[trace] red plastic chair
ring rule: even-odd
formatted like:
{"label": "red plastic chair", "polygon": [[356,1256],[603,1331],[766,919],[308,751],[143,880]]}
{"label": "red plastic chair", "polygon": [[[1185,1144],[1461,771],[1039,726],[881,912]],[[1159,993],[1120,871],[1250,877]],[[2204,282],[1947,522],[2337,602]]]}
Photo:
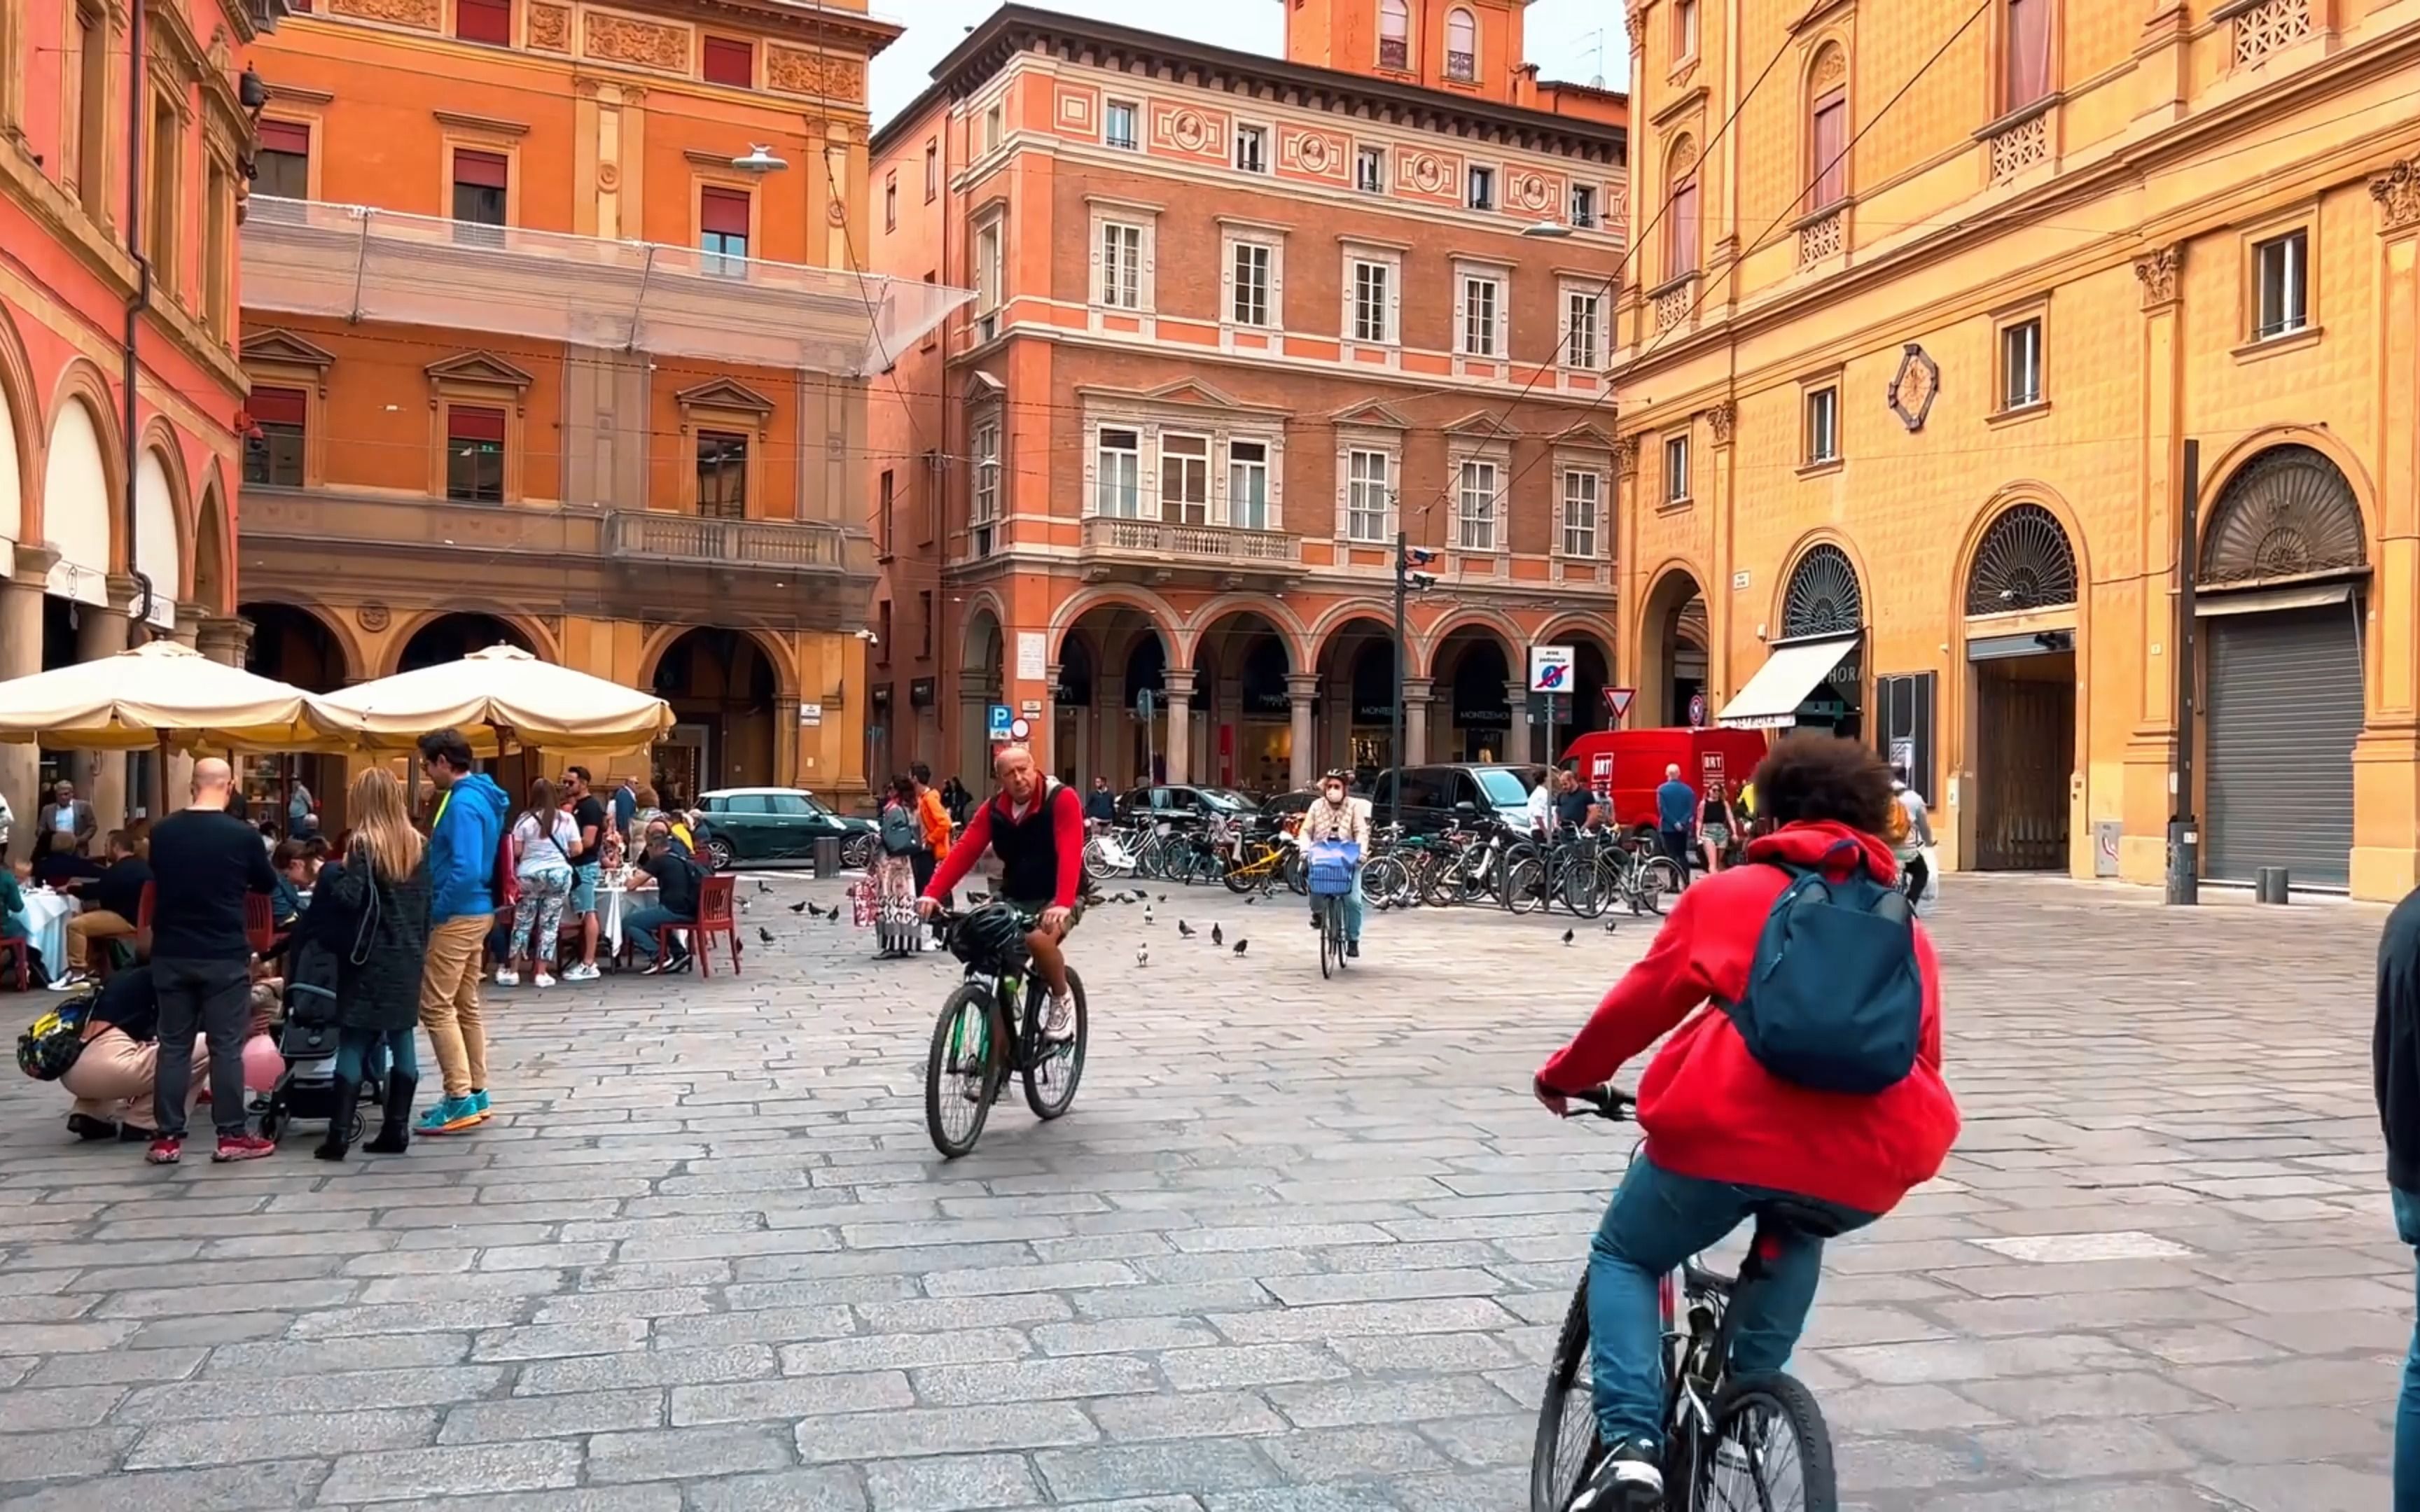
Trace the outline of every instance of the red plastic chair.
{"label": "red plastic chair", "polygon": [[274,945],[277,937],[271,896],[264,894],[248,892],[245,896],[245,933],[250,947],[255,953],[265,953]]}
{"label": "red plastic chair", "polygon": [[147,882],[142,887],[139,900],[136,925],[139,933],[151,931],[156,897],[156,883]]}
{"label": "red plastic chair", "polygon": [[702,884],[696,922],[690,928],[692,948],[701,976],[711,976],[709,948],[717,935],[728,938],[733,976],[740,975],[740,942],[736,917],[736,878],[728,875],[707,876]]}
{"label": "red plastic chair", "polygon": [[11,937],[0,940],[0,971],[13,975],[15,992],[23,993],[30,989],[30,957],[32,952],[30,941]]}

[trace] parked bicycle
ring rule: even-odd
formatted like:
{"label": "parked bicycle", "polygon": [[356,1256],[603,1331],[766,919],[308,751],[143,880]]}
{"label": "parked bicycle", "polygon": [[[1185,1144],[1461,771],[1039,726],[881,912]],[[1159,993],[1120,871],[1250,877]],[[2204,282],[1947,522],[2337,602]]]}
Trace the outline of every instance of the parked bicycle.
{"label": "parked bicycle", "polygon": [[[1836,1475],[1831,1440],[1820,1406],[1804,1383],[1782,1372],[1735,1376],[1728,1370],[1732,1297],[1737,1287],[1755,1280],[1768,1226],[1823,1230],[1821,1213],[1783,1211],[1779,1207],[1760,1219],[1738,1278],[1728,1278],[1691,1259],[1660,1287],[1666,1395],[1662,1507],[1668,1512],[1838,1512]],[[1584,1277],[1571,1304],[1552,1358],[1533,1448],[1529,1512],[1565,1512],[1602,1455],[1590,1375],[1587,1283]],[[1617,1123],[1632,1119],[1636,1100],[1609,1087],[1570,1098],[1573,1108]],[[1635,1508],[1606,1508],[1604,1512],[1644,1512]]]}
{"label": "parked bicycle", "polygon": [[1082,981],[1071,966],[1065,974],[1076,1014],[1073,1038],[1053,1044],[1042,1035],[1049,1007],[1049,985],[1033,972],[1023,939],[1034,920],[1009,903],[994,903],[970,913],[943,913],[939,918],[952,950],[965,964],[964,980],[944,1002],[933,1034],[925,1081],[925,1110],[929,1136],[944,1158],[957,1159],[974,1149],[1001,1084],[1012,1071],[1021,1074],[1026,1102],[1038,1119],[1054,1120],[1069,1109],[1084,1067],[1088,1036],[1088,1012]]}

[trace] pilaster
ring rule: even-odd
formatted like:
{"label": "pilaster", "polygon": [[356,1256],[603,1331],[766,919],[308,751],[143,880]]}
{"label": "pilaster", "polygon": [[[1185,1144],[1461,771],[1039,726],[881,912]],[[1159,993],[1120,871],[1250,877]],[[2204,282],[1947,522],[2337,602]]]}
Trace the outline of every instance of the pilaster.
{"label": "pilaster", "polygon": [[2128,881],[2155,886],[2165,877],[2166,825],[2179,802],[2171,791],[2175,742],[2175,592],[2179,520],[2174,506],[2181,483],[2184,352],[2180,325],[2185,244],[2180,243],[2137,257],[2133,268],[2140,285],[2143,315],[2144,435],[2140,463],[2139,527],[2134,545],[2140,594],[2136,640],[2143,650],[2135,718],[2124,757],[2119,874]]}

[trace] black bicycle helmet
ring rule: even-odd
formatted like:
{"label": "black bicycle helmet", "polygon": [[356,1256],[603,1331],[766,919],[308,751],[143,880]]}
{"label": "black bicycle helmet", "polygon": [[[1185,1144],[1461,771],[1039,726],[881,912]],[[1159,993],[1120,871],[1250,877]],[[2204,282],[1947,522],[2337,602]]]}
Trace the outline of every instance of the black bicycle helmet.
{"label": "black bicycle helmet", "polygon": [[955,923],[950,933],[950,950],[962,962],[982,971],[996,971],[1021,961],[1027,953],[1025,938],[1029,926],[1019,911],[1008,903],[995,902],[975,909]]}

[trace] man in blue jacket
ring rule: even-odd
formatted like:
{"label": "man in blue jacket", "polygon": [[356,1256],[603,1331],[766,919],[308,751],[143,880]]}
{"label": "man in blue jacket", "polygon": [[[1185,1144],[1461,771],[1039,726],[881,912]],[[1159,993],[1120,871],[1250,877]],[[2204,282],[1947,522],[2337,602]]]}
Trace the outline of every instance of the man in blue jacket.
{"label": "man in blue jacket", "polygon": [[1668,855],[1680,868],[1684,880],[1690,872],[1698,810],[1698,793],[1682,779],[1680,765],[1667,764],[1666,780],[1655,790],[1659,835]]}
{"label": "man in blue jacket", "polygon": [[444,1094],[415,1126],[422,1134],[444,1134],[469,1130],[489,1118],[485,1039],[478,996],[484,940],[494,919],[500,849],[509,800],[490,778],[473,770],[472,753],[462,734],[449,729],[424,735],[417,744],[423,770],[439,795],[427,849],[431,901],[428,942],[419,1015],[440,1062]]}

